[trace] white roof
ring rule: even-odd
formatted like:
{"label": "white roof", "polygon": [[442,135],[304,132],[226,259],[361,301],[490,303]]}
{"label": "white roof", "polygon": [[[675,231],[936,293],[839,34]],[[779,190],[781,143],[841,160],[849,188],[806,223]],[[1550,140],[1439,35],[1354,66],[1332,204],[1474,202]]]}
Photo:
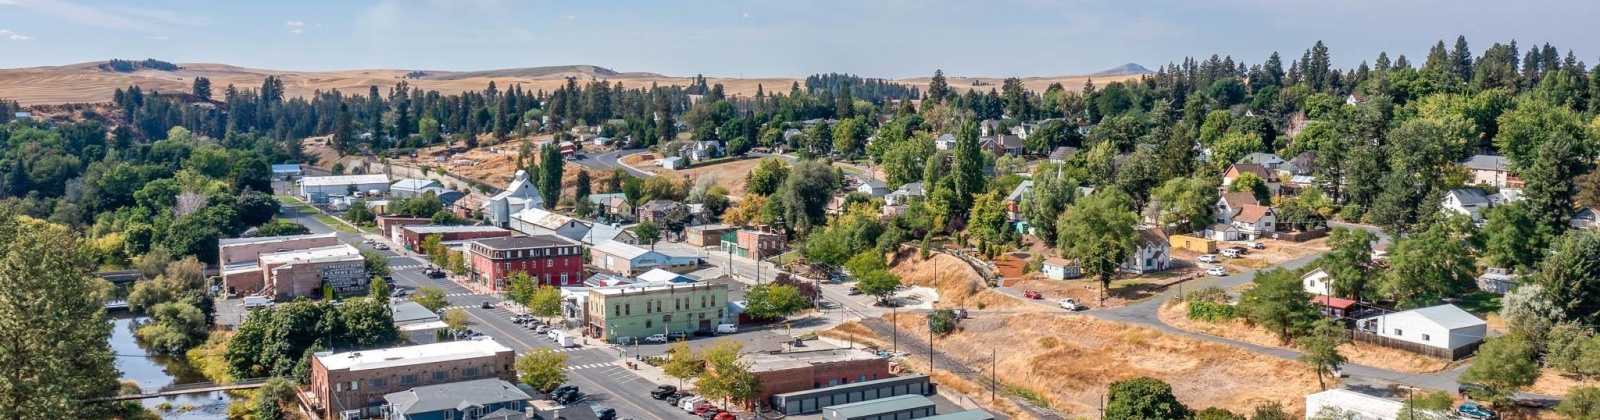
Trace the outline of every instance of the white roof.
{"label": "white roof", "polygon": [[1452,330],[1469,327],[1486,325],[1485,321],[1451,304],[1446,304],[1435,306],[1415,309],[1379,316],[1374,318],[1386,318],[1389,325],[1417,325],[1430,324],[1448,330]]}
{"label": "white roof", "polygon": [[431,180],[408,178],[395,182],[390,188],[399,189],[404,189],[419,190],[431,186],[439,186],[439,182]]}
{"label": "white roof", "polygon": [[[563,227],[575,219],[571,217],[539,208],[526,208],[511,216],[513,218],[546,229],[554,231]],[[582,224],[591,224],[588,222],[582,222]]]}
{"label": "white roof", "polygon": [[647,249],[613,240],[607,240],[607,241],[597,244],[592,247],[592,251],[601,252],[610,255],[620,257],[631,260],[651,252]]}
{"label": "white roof", "polygon": [[466,226],[418,225],[400,226],[401,229],[408,230],[420,234],[446,233],[463,232],[509,232],[508,230],[493,226],[480,226],[476,225]]}
{"label": "white roof", "polygon": [[277,242],[286,242],[295,240],[324,237],[331,238],[335,238],[337,234],[331,233],[317,234],[293,235],[261,237],[223,239],[219,240],[219,245],[226,246],[244,244],[253,244]]}
{"label": "white roof", "polygon": [[320,353],[315,356],[328,370],[347,369],[353,371],[412,365],[430,364],[448,361],[492,356],[500,352],[509,352],[511,349],[493,340],[464,340],[421,345],[340,353]]}
{"label": "white roof", "polygon": [[637,276],[637,279],[647,282],[656,283],[665,283],[681,277],[680,275],[672,272],[657,268]]}
{"label": "white roof", "polygon": [[720,287],[727,288],[723,285],[704,283],[667,283],[663,284],[651,283],[641,283],[639,284],[622,285],[605,287],[594,287],[589,289],[590,292],[597,293],[601,295],[611,295],[669,290],[681,290],[685,291],[702,290],[712,290],[711,287]]}
{"label": "white roof", "polygon": [[383,174],[367,174],[363,175],[344,175],[330,176],[308,177],[302,178],[300,182],[302,186],[328,186],[351,185],[378,184],[389,184],[389,179],[387,175]]}
{"label": "white roof", "polygon": [[360,256],[360,251],[356,248],[347,244],[339,245],[271,253],[264,253],[259,256],[259,262],[266,264],[300,262],[326,258]]}
{"label": "white roof", "polygon": [[1306,395],[1306,405],[1308,414],[1313,416],[1318,414],[1310,411],[1315,407],[1319,411],[1322,407],[1334,407],[1360,415],[1360,418],[1395,419],[1403,407],[1402,402],[1359,393],[1345,389],[1329,389],[1329,390]]}

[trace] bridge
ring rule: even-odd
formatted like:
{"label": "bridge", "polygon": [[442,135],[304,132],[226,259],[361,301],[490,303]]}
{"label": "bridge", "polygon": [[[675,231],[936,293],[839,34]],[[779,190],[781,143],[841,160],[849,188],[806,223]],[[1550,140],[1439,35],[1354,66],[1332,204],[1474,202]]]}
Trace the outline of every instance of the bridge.
{"label": "bridge", "polygon": [[108,401],[138,400],[149,398],[232,390],[257,388],[263,386],[269,378],[257,378],[232,382],[227,384],[208,383],[198,383],[175,385],[149,389],[141,389],[138,393],[117,395],[116,396],[90,399],[89,402]]}

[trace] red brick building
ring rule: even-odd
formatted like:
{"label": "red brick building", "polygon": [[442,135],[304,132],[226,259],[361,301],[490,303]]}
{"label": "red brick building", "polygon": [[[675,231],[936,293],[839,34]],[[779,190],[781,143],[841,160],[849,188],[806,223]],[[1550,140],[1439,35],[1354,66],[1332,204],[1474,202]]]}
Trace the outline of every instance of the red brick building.
{"label": "red brick building", "polygon": [[506,289],[508,277],[517,272],[528,273],[542,285],[563,286],[580,284],[584,281],[583,254],[580,244],[559,236],[549,235],[536,235],[483,239],[474,241],[466,246],[473,280],[496,292]]}
{"label": "red brick building", "polygon": [[749,353],[742,357],[751,364],[750,371],[760,380],[761,390],[755,401],[769,401],[772,395],[888,378],[894,376],[889,373],[888,360],[863,350],[851,349],[832,349],[827,350],[768,353]]}
{"label": "red brick building", "polygon": [[786,238],[782,232],[765,225],[761,225],[723,235],[721,248],[723,252],[728,252],[741,257],[756,259],[762,259],[781,254],[786,248]]}
{"label": "red brick building", "polygon": [[440,235],[442,241],[446,242],[499,237],[508,237],[512,235],[512,231],[498,227],[488,226],[442,226],[428,225],[426,226],[401,226],[397,228],[399,242],[403,243],[407,250],[420,253],[427,253],[422,248],[421,244],[428,236]]}
{"label": "red brick building", "polygon": [[422,345],[339,353],[328,352],[318,353],[311,360],[310,384],[297,393],[305,405],[312,408],[323,418],[339,418],[338,413],[359,409],[362,419],[380,415],[384,395],[420,386],[459,382],[487,378],[516,381],[513,350],[492,340],[465,340]]}
{"label": "red brick building", "polygon": [[387,238],[397,238],[396,232],[400,226],[408,226],[427,225],[431,224],[431,218],[423,218],[392,216],[380,216],[376,218],[376,224],[380,231],[381,235]]}

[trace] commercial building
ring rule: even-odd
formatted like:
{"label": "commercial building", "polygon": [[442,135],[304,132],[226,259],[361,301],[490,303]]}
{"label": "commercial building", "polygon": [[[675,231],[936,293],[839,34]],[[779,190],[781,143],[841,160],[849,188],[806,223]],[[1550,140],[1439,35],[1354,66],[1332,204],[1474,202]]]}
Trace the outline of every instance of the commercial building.
{"label": "commercial building", "polygon": [[766,401],[773,395],[890,378],[888,360],[866,351],[846,348],[839,349],[796,351],[769,353],[750,353],[742,356],[750,365],[750,372],[760,380],[761,390],[755,401]]}
{"label": "commercial building", "polygon": [[410,226],[429,225],[433,222],[431,218],[391,216],[378,216],[375,222],[379,230],[381,235],[387,238],[397,238],[396,232],[400,226]]}
{"label": "commercial building", "polygon": [[291,164],[272,164],[271,167],[273,174],[273,179],[276,180],[289,181],[303,176],[303,172],[301,166],[298,164],[289,163]]}
{"label": "commercial building", "polygon": [[528,235],[554,235],[580,242],[592,228],[589,222],[538,208],[528,208],[515,213],[510,218],[510,229]]}
{"label": "commercial building", "polygon": [[1308,419],[1323,413],[1349,415],[1354,417],[1337,417],[1340,418],[1353,418],[1365,420],[1394,420],[1400,417],[1400,412],[1404,406],[1402,402],[1360,393],[1346,389],[1331,389],[1324,391],[1306,395],[1306,411]]}
{"label": "commercial building", "polygon": [[724,321],[727,306],[728,285],[697,283],[693,284],[676,284],[630,285],[589,289],[585,331],[589,336],[615,342],[625,336],[636,339],[655,334],[713,328]]}
{"label": "commercial building", "polygon": [[768,226],[763,225],[749,229],[745,229],[724,234],[721,239],[721,248],[723,252],[727,252],[742,257],[756,259],[762,259],[781,254],[786,248],[786,239],[783,233]]}
{"label": "commercial building", "polygon": [[527,273],[543,285],[564,286],[581,284],[584,279],[582,250],[579,244],[558,236],[539,235],[506,237],[475,240],[467,244],[467,248],[472,280],[495,292],[505,290],[510,276],[514,273]]}
{"label": "commercial building", "polygon": [[429,344],[435,342],[436,331],[443,330],[449,327],[442,320],[440,315],[413,301],[406,300],[395,302],[390,306],[394,325],[408,342],[415,344]]}
{"label": "commercial building", "polygon": [[261,255],[265,254],[339,245],[339,241],[335,233],[228,239],[219,240],[219,259],[218,264],[222,278],[224,291],[229,294],[252,294],[263,290],[266,285],[265,276],[258,262]]}
{"label": "commercial building", "polygon": [[499,416],[522,415],[530,396],[513,384],[504,380],[490,378],[459,382],[421,386],[404,391],[387,394],[383,397],[387,404],[385,420],[440,420],[463,419],[490,419],[498,417],[490,413],[500,413]]}
{"label": "commercial building", "polygon": [[874,380],[830,387],[776,394],[770,397],[771,408],[785,415],[800,415],[820,412],[826,407],[903,395],[920,395],[927,396],[936,394],[936,387],[925,374],[912,375]]}
{"label": "commercial building", "polygon": [[421,196],[423,192],[433,189],[443,189],[443,185],[437,181],[424,179],[406,178],[391,184],[389,192],[392,197],[399,198],[409,198]]}
{"label": "commercial building", "polygon": [[736,229],[728,225],[716,224],[711,225],[704,225],[689,227],[686,229],[685,242],[693,246],[703,247],[712,246],[719,246],[722,236],[727,233],[734,231]]}
{"label": "commercial building", "polygon": [[699,268],[700,259],[696,256],[681,256],[671,255],[616,241],[605,241],[590,248],[591,263],[600,270],[611,273],[632,276],[657,268],[675,272],[686,272]]}
{"label": "commercial building", "polygon": [[393,240],[404,245],[406,249],[414,252],[423,253],[422,244],[428,236],[439,235],[442,242],[460,241],[511,236],[512,232],[506,229],[490,226],[444,226],[426,225],[424,226],[402,226],[397,229]]}
{"label": "commercial building", "polygon": [[357,192],[365,194],[374,191],[384,194],[389,190],[390,184],[388,176],[384,174],[367,174],[365,175],[345,175],[310,177],[305,177],[300,180],[300,196],[311,198],[315,195],[339,195]]}
{"label": "commercial building", "polygon": [[826,407],[823,410],[823,420],[895,420],[914,419],[930,417],[936,414],[934,403],[926,397],[919,395],[901,395],[891,397]]}
{"label": "commercial building", "polygon": [[289,300],[298,297],[323,297],[322,287],[332,287],[336,296],[355,296],[367,294],[370,278],[366,270],[365,261],[359,250],[351,245],[341,244],[333,246],[273,253],[261,255],[258,264],[265,280],[265,293],[277,300]]}
{"label": "commercial building", "polygon": [[492,340],[466,340],[411,346],[340,353],[326,352],[316,353],[311,362],[310,384],[298,394],[304,404],[326,419],[350,411],[361,417],[381,416],[387,394],[423,386],[491,378],[515,382],[516,373],[513,367],[515,355],[513,350]]}

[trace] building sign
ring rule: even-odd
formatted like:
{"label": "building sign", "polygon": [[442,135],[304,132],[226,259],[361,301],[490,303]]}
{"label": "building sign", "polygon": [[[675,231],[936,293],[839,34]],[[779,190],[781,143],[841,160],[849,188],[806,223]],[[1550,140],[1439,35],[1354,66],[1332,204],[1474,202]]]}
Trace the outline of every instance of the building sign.
{"label": "building sign", "polygon": [[363,295],[367,294],[370,280],[366,270],[364,262],[350,262],[352,263],[330,264],[322,267],[321,278],[324,284],[333,287],[336,295],[342,296]]}

